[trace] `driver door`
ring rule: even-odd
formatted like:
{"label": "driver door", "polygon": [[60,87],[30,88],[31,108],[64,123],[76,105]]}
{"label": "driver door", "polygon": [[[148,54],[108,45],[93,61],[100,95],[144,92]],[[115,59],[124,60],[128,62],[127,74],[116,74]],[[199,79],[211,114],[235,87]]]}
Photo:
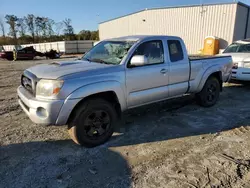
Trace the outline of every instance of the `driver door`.
{"label": "driver door", "polygon": [[127,99],[128,108],[130,108],[162,100],[168,97],[168,64],[164,57],[164,49],[162,40],[156,40],[152,41],[148,41],[140,44],[133,54],[131,58],[136,55],[145,55],[148,59],[148,64],[141,66],[134,67],[130,67],[130,62],[128,62],[126,72]]}

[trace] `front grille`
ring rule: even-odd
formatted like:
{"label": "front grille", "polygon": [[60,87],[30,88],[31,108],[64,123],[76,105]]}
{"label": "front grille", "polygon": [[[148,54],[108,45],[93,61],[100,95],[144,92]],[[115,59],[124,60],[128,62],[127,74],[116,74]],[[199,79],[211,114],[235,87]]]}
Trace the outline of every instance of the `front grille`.
{"label": "front grille", "polygon": [[36,85],[39,80],[34,74],[26,70],[25,70],[21,78],[21,85],[34,96],[35,96],[36,86]]}
{"label": "front grille", "polygon": [[34,94],[34,92],[32,91],[34,91],[32,87],[32,80],[24,75],[22,75],[21,80],[21,85],[27,90],[31,93]]}

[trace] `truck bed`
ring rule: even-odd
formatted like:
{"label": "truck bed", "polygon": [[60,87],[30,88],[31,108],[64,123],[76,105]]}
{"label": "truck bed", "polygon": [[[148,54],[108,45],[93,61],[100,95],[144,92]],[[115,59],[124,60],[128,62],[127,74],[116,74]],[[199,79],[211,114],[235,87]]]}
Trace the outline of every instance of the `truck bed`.
{"label": "truck bed", "polygon": [[230,77],[232,66],[232,60],[231,56],[201,56],[195,55],[197,56],[189,56],[190,62],[190,86],[189,93],[194,93],[203,89],[199,86],[201,81],[202,80],[204,84],[207,79],[206,75],[207,77],[212,72],[216,72],[219,70],[221,71],[222,81],[223,82],[227,82]]}

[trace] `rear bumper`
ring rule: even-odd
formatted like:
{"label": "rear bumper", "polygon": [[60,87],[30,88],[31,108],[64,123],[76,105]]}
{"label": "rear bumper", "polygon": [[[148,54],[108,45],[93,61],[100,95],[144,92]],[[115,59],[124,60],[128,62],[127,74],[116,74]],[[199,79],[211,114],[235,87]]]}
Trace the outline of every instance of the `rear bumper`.
{"label": "rear bumper", "polygon": [[236,80],[246,81],[250,81],[250,68],[243,68],[239,67],[238,69],[232,69],[232,74],[231,79]]}
{"label": "rear bumper", "polygon": [[22,108],[24,111],[33,122],[37,124],[48,125],[52,125],[56,124],[57,119],[64,102],[64,100],[54,100],[42,101],[38,100],[29,93],[23,86],[19,86],[17,90],[18,96],[18,100],[19,104]]}

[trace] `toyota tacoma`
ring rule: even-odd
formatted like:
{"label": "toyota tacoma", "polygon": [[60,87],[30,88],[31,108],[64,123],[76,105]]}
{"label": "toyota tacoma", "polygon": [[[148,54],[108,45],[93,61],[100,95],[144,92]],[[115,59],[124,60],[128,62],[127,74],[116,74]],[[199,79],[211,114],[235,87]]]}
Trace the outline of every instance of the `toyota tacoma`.
{"label": "toyota tacoma", "polygon": [[115,126],[119,121],[124,111],[133,108],[144,105],[190,94],[195,94],[198,102],[201,106],[208,107],[213,106],[217,101],[222,90],[222,84],[230,79],[233,65],[231,56],[211,57],[189,57],[184,43],[181,38],[172,36],[130,36],[105,40],[99,43],[83,56],[82,59],[69,62],[56,62],[48,64],[42,64],[26,69],[21,78],[21,85],[17,88],[19,104],[32,121],[37,124],[50,125],[67,125],[71,138],[78,144],[88,147],[93,147],[104,143],[112,136]]}

